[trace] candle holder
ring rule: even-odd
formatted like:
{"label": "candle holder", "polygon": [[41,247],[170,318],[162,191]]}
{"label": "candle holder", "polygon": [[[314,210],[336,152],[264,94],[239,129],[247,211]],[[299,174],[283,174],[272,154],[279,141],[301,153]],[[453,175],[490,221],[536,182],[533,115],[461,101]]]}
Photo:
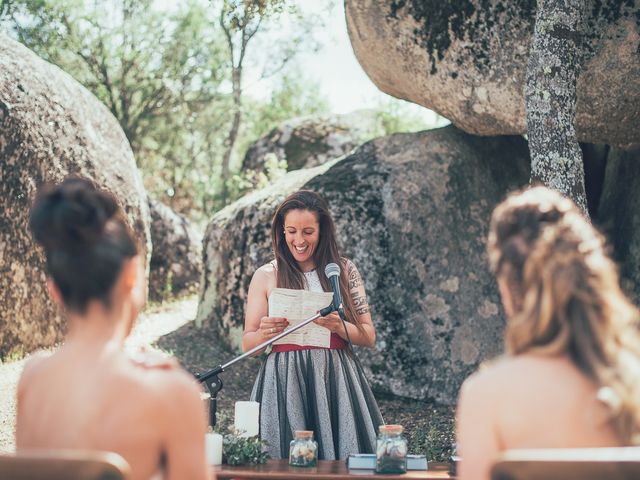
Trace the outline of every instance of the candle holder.
{"label": "candle holder", "polygon": [[216,433],[210,432],[205,434],[205,445],[207,461],[209,465],[219,465],[222,463],[223,441],[223,435]]}
{"label": "candle holder", "polygon": [[240,437],[251,437],[259,435],[259,416],[260,406],[259,402],[251,401],[237,401],[235,404],[234,427]]}

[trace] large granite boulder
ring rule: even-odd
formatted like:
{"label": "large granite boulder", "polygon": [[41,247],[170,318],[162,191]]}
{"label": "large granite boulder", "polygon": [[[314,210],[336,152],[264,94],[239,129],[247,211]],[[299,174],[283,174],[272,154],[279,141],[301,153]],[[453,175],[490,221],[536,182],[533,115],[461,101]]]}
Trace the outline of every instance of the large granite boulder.
{"label": "large granite boulder", "polygon": [[613,149],[608,152],[602,194],[597,213],[597,224],[607,236],[611,244],[613,257],[619,264],[624,289],[636,305],[640,305],[640,272],[638,268],[640,264],[640,150],[630,151],[622,151]]}
{"label": "large granite boulder", "polygon": [[0,33],[0,357],[52,344],[60,340],[64,332],[63,318],[46,292],[44,258],[30,237],[28,218],[31,200],[40,184],[61,181],[68,174],[78,174],[91,179],[114,194],[126,212],[146,258],[150,251],[149,216],[146,194],[128,142],[117,121],[103,104],[65,72],[41,59],[20,44]]}
{"label": "large granite boulder", "polygon": [[175,212],[168,206],[158,201],[149,198],[149,206],[151,218],[151,238],[153,249],[150,263],[149,284],[149,298],[156,301],[169,299],[175,296],[196,290],[199,283],[202,267],[202,235],[198,233],[187,219]]}
{"label": "large granite boulder", "polygon": [[268,154],[273,154],[280,160],[287,160],[287,171],[317,166],[346,154],[362,143],[365,138],[371,138],[371,133],[377,130],[377,119],[374,111],[364,110],[342,115],[301,117],[285,121],[252,144],[245,155],[242,166],[243,170],[250,169],[260,171],[264,170],[265,159]]}
{"label": "large granite boulder", "polygon": [[[530,0],[488,2],[479,0],[408,0],[385,2],[370,0],[345,0],[347,26],[355,54],[367,74],[381,90],[391,95],[422,105],[439,113],[467,132],[482,135],[522,134],[526,130],[523,88],[530,44],[535,19],[536,1]],[[596,0],[586,3],[586,17],[584,31],[585,59],[577,90],[576,130],[579,141],[616,145],[627,149],[640,145],[640,58],[638,54],[640,7],[638,1]]]}
{"label": "large granite boulder", "polygon": [[351,155],[314,169],[292,172],[271,187],[244,198],[215,215],[209,225],[204,240],[204,271],[198,320],[211,323],[221,336],[238,346],[242,327],[247,288],[254,270],[271,258],[269,232],[271,217],[277,204],[288,194],[302,187],[322,193],[329,203],[346,256],[353,259],[363,276],[378,334],[375,350],[358,349],[368,376],[377,389],[408,397],[433,399],[450,404],[455,402],[460,383],[484,360],[501,352],[504,321],[495,283],[488,269],[485,251],[485,241],[491,211],[507,192],[528,182],[528,149],[523,137],[482,138],[469,135],[452,126],[420,133],[392,135],[366,143]]}

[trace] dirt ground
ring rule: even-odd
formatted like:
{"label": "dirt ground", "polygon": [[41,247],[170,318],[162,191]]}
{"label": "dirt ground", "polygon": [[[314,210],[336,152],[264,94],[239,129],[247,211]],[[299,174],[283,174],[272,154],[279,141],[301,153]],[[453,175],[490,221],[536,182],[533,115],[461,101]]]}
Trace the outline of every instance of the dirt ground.
{"label": "dirt ground", "polygon": [[[127,343],[128,348],[134,348],[140,345],[147,345],[175,355],[186,369],[192,372],[203,372],[217,365],[231,360],[236,354],[223,347],[210,330],[196,328],[193,321],[197,307],[197,298],[191,297],[168,304],[151,306],[139,317],[137,325]],[[385,422],[404,425],[410,453],[424,453],[430,461],[444,461],[448,459],[454,439],[453,407],[434,405],[424,402],[397,397],[376,395]],[[27,358],[0,364],[0,453],[14,451],[15,393],[20,373]],[[252,386],[262,360],[258,358],[251,358],[233,365],[221,375],[224,386],[218,397],[218,412],[223,415],[232,416],[235,401],[249,399]]]}

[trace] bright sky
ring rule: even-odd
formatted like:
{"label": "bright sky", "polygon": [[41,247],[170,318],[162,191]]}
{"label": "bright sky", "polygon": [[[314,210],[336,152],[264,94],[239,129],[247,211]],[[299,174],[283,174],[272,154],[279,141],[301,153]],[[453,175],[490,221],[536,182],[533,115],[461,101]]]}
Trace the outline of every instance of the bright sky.
{"label": "bright sky", "polygon": [[[316,37],[323,46],[318,52],[298,56],[296,61],[308,77],[318,82],[322,92],[327,98],[334,113],[346,113],[360,109],[377,107],[380,100],[390,97],[380,91],[368,77],[356,59],[348,36],[343,1],[335,0],[329,15],[330,20],[325,27],[317,32]],[[321,11],[326,7],[327,0],[297,0],[304,14],[327,15]],[[437,118],[435,113],[423,107],[408,103],[412,111],[430,123],[435,122]],[[257,97],[263,96],[267,86],[262,82],[252,84],[246,85],[250,93]]]}

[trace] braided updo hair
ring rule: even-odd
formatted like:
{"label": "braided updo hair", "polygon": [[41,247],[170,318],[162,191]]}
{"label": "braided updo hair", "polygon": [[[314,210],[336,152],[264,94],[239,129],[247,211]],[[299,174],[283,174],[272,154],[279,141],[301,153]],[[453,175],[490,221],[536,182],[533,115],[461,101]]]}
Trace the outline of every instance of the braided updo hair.
{"label": "braided updo hair", "polygon": [[617,268],[605,252],[605,240],[588,221],[572,201],[545,187],[534,187],[512,194],[494,210],[491,221],[488,248],[491,268],[498,277],[504,280],[511,296],[514,312],[507,325],[505,339],[507,352],[513,354],[535,351],[551,355],[567,354],[581,371],[601,387],[597,396],[609,407],[612,425],[626,444],[640,444],[640,345],[639,314],[620,289]]}
{"label": "braided updo hair", "polygon": [[88,302],[93,299],[99,299],[108,309],[111,305],[111,292],[125,261],[135,256],[138,250],[123,214],[112,194],[97,188],[91,181],[71,175],[58,185],[46,185],[38,191],[30,214],[30,227],[35,241],[45,249],[47,272],[59,290],[66,308],[81,314],[85,313]]}

